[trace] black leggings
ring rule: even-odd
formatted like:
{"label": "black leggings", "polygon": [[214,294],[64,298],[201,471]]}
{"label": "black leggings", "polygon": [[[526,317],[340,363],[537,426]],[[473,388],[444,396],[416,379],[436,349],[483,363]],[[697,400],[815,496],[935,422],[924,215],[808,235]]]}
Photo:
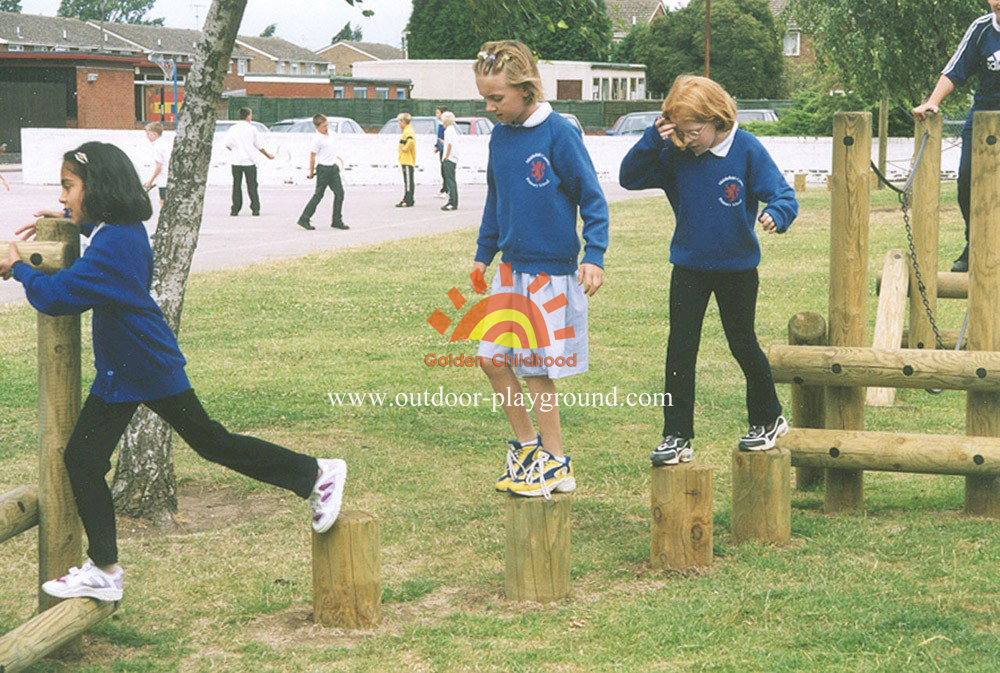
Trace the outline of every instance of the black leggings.
{"label": "black leggings", "polygon": [[768,425],[783,412],[777,397],[769,363],[758,343],[754,329],[756,303],[759,281],[756,269],[738,272],[698,271],[674,266],[671,278],[669,303],[670,309],[665,381],[664,436],[671,434],[690,438],[694,437],[693,419],[695,390],[695,370],[704,316],[710,296],[715,293],[723,328],[731,351],[746,377],[746,399],[749,421],[751,425]]}
{"label": "black leggings", "polygon": [[[88,555],[95,564],[102,566],[114,564],[118,558],[113,500],[105,476],[111,467],[110,458],[140,402],[109,403],[91,393],[84,404],[66,449],[64,459],[79,513],[89,541]],[[210,419],[192,390],[143,403],[163,419],[202,457],[258,480],[285,488],[304,498],[309,496],[316,481],[318,468],[316,459],[255,438],[230,433],[220,424]]]}

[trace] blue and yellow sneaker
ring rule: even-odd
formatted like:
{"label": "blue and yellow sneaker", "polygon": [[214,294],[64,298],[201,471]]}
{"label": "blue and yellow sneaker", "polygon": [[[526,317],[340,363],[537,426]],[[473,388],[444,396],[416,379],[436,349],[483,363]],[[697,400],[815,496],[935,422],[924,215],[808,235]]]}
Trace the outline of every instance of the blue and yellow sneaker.
{"label": "blue and yellow sneaker", "polygon": [[515,440],[508,440],[509,447],[506,456],[506,462],[504,470],[498,479],[495,486],[496,491],[504,493],[509,491],[512,480],[522,477],[528,464],[532,461],[535,450],[543,444],[539,434],[535,440],[522,444]]}
{"label": "blue and yellow sneaker", "polygon": [[515,495],[533,497],[542,496],[549,500],[552,492],[570,492],[575,490],[576,483],[572,468],[570,456],[557,458],[540,446],[534,453],[530,461],[526,465],[523,477],[510,480],[509,492]]}

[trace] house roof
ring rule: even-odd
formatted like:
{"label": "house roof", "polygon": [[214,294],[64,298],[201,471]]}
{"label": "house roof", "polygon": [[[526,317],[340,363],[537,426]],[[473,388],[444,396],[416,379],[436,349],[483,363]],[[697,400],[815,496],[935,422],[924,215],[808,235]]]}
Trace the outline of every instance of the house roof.
{"label": "house roof", "polygon": [[132,45],[109,34],[103,37],[100,28],[74,18],[62,17],[52,17],[4,12],[0,12],[0,44],[38,45],[55,48],[88,51],[112,50],[134,52],[140,51]]}
{"label": "house roof", "polygon": [[316,51],[316,54],[321,54],[333,48],[339,46],[354,50],[370,56],[378,60],[387,60],[400,59],[404,57],[403,50],[387,44],[366,42],[341,40]]}
{"label": "house roof", "polygon": [[238,36],[236,40],[238,45],[261,54],[275,61],[291,61],[324,64],[328,62],[324,59],[320,58],[313,52],[281,38],[273,37],[262,37]]}
{"label": "house roof", "polygon": [[[157,26],[115,23],[104,23],[105,30],[135,45],[146,53],[157,52],[163,52],[169,54],[181,54],[191,56],[195,53],[197,43],[203,35],[202,31]],[[250,58],[250,54],[235,46],[231,58]],[[89,24],[93,26],[100,25],[96,22],[90,20]]]}
{"label": "house roof", "polygon": [[612,22],[612,30],[616,32],[627,32],[632,29],[634,17],[634,25],[643,25],[649,22],[658,8],[663,5],[662,0],[613,0],[607,3],[608,15]]}

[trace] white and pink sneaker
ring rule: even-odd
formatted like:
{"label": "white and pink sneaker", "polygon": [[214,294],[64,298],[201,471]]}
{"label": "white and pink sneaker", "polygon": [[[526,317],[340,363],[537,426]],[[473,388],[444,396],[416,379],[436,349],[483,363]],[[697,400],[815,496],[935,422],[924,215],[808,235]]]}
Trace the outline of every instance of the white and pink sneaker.
{"label": "white and pink sneaker", "polygon": [[72,567],[67,575],[43,583],[42,590],[49,595],[61,598],[88,597],[110,602],[122,600],[123,572],[122,567],[116,566],[114,573],[107,573],[95,565],[88,558],[80,568]]}
{"label": "white and pink sneaker", "polygon": [[341,459],[317,459],[320,475],[314,487],[310,500],[313,514],[312,523],[313,528],[316,533],[324,533],[330,529],[338,518],[340,512],[347,472],[347,466],[345,461]]}

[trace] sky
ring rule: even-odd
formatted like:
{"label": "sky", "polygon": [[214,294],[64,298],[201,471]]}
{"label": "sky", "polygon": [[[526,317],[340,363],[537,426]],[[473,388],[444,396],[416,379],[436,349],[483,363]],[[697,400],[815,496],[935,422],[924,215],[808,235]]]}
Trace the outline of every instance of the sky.
{"label": "sky", "polygon": [[[332,37],[348,22],[363,29],[363,41],[383,43],[398,47],[412,8],[411,0],[366,0],[356,9],[343,0],[248,0],[240,30],[241,35],[258,35],[271,23],[277,24],[276,36],[313,50],[330,44]],[[164,18],[164,26],[192,29],[201,27],[212,0],[157,0],[148,16],[152,18]],[[21,0],[22,13],[50,16],[55,16],[61,0]],[[363,8],[375,11],[374,16],[367,18],[362,15]]]}

